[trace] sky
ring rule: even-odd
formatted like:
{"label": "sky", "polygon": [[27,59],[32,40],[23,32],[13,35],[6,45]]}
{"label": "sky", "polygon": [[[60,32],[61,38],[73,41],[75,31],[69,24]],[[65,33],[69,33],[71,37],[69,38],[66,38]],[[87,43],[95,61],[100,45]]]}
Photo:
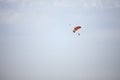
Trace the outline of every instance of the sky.
{"label": "sky", "polygon": [[[120,80],[120,68],[119,70],[120,64],[120,0],[0,0],[0,80]],[[73,28],[79,24],[82,28],[79,30],[80,36],[77,35],[77,33],[73,33]]]}

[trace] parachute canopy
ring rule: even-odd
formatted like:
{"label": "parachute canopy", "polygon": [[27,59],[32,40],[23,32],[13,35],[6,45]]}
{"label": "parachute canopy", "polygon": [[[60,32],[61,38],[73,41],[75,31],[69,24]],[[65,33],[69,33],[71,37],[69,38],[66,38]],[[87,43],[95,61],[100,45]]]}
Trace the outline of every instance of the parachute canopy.
{"label": "parachute canopy", "polygon": [[75,33],[77,30],[81,28],[81,26],[76,26],[75,28],[74,26],[73,32]]}

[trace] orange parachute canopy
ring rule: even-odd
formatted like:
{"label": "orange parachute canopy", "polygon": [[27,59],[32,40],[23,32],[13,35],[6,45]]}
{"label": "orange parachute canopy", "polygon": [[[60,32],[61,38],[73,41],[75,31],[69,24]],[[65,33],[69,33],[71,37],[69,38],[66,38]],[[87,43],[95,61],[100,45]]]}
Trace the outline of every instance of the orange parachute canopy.
{"label": "orange parachute canopy", "polygon": [[76,26],[75,28],[74,26],[73,32],[75,33],[77,30],[81,28],[81,26]]}

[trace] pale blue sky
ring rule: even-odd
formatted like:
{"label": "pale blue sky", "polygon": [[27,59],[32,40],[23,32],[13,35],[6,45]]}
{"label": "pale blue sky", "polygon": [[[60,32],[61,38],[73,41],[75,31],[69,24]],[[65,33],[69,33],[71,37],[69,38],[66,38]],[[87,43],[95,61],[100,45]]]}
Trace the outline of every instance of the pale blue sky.
{"label": "pale blue sky", "polygon": [[[0,66],[0,76],[1,80],[59,80],[120,80],[120,68],[119,70],[120,64],[120,24],[120,1],[118,0],[61,0],[0,0]],[[72,32],[74,26],[81,25],[83,29],[79,30],[80,36]],[[71,24],[71,26],[68,25]]]}

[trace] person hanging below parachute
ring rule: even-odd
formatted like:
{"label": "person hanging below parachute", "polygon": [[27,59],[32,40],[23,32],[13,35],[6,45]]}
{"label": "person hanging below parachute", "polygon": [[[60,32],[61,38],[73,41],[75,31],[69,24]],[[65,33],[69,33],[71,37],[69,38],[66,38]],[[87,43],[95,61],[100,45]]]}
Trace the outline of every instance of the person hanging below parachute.
{"label": "person hanging below parachute", "polygon": [[[76,26],[75,28],[74,26],[73,33],[74,33],[80,29],[81,29],[81,26]],[[77,34],[80,36],[80,33]]]}

